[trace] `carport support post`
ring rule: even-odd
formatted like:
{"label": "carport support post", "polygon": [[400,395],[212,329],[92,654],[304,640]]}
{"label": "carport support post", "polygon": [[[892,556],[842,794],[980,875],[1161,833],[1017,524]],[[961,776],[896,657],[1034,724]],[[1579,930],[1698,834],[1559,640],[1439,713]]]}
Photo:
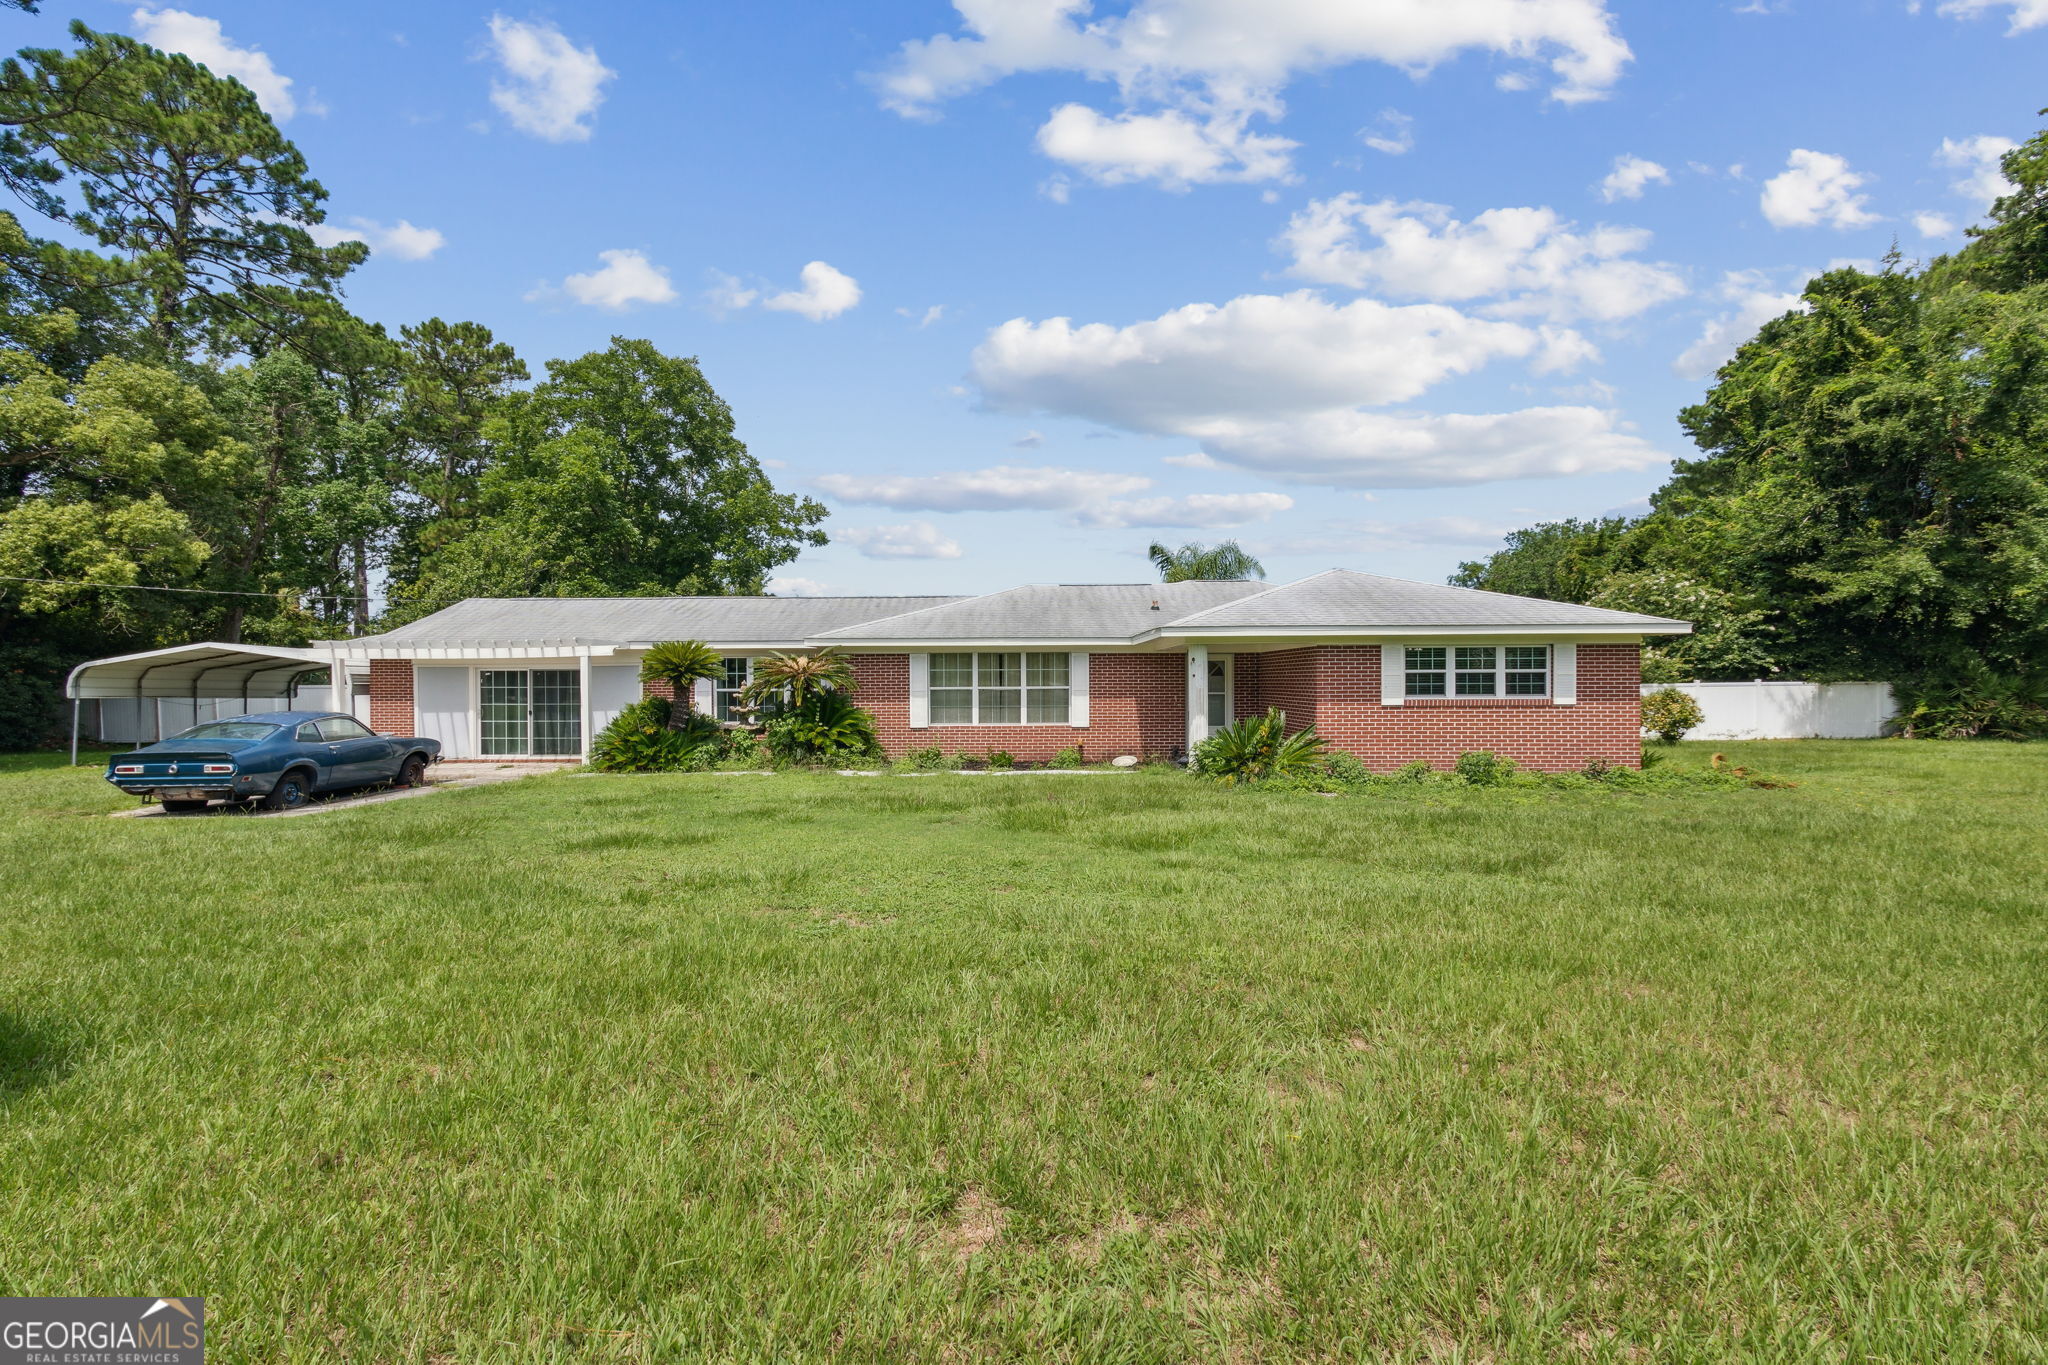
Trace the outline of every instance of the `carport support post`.
{"label": "carport support post", "polygon": [[81,701],[73,696],[72,701],[70,760],[71,766],[78,766],[78,756]]}
{"label": "carport support post", "polygon": [[1187,741],[1188,761],[1192,765],[1194,748],[1208,737],[1207,711],[1208,691],[1208,652],[1205,645],[1190,644],[1187,651],[1186,703]]}

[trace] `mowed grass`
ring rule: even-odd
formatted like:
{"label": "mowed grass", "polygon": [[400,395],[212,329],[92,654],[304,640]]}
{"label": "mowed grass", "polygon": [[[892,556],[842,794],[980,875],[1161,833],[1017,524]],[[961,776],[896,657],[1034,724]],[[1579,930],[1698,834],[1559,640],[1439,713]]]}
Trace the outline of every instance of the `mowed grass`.
{"label": "mowed grass", "polygon": [[293,820],[101,820],[123,804],[95,775],[35,758],[0,767],[0,1293],[203,1294],[218,1361],[1071,1361],[2041,1360],[2048,1351],[2047,747],[1870,742],[1719,746],[1800,785],[1729,793],[1455,792],[1336,799],[1205,787],[1174,773],[1069,777],[550,777]]}

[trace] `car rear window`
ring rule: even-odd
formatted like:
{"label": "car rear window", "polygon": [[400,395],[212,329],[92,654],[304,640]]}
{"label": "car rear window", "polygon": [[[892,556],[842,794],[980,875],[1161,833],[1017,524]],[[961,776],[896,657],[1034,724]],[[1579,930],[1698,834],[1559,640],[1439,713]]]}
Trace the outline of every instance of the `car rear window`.
{"label": "car rear window", "polygon": [[174,737],[180,739],[219,740],[260,740],[276,732],[281,727],[268,723],[249,721],[222,721],[199,725],[186,730]]}

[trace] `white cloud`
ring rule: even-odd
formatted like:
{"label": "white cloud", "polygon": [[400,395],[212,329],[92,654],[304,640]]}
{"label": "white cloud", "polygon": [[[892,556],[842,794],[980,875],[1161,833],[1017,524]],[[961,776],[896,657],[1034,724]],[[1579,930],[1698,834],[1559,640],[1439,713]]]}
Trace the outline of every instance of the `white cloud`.
{"label": "white cloud", "polygon": [[1145,491],[1154,481],[1140,476],[1059,468],[1002,465],[984,469],[915,476],[824,475],[815,480],[816,487],[842,502],[926,511],[1014,510],[1071,510],[1098,501]]}
{"label": "white cloud", "polygon": [[[1548,207],[1487,209],[1466,223],[1453,218],[1448,207],[1428,203],[1366,202],[1348,193],[1313,203],[1293,216],[1279,243],[1294,257],[1288,273],[1300,278],[1359,289],[1372,287],[1397,296],[1455,302],[1491,298],[1488,313],[1615,321],[1684,295],[1685,283],[1671,268],[1627,258],[1649,246],[1647,230],[1597,226],[1583,233]],[[1378,246],[1361,246],[1360,229],[1378,240]]]}
{"label": "white cloud", "polygon": [[1403,155],[1412,150],[1415,144],[1413,117],[1391,108],[1383,110],[1376,125],[1360,131],[1359,136],[1368,147],[1389,155]]}
{"label": "white cloud", "polygon": [[1065,163],[1102,185],[1150,179],[1169,189],[1183,190],[1196,183],[1280,181],[1290,176],[1289,153],[1297,144],[1286,139],[1249,133],[1244,114],[1218,114],[1199,120],[1175,108],[1156,114],[1125,113],[1108,118],[1083,105],[1071,103],[1057,108],[1038,133],[1038,147],[1046,157]]}
{"label": "white cloud", "polygon": [[1043,445],[1044,441],[1043,433],[1036,430],[1030,430],[1011,443],[1013,447],[1021,449],[1035,449]]}
{"label": "white cloud", "polygon": [[934,304],[923,310],[921,314],[915,310],[905,307],[899,307],[895,309],[896,314],[908,319],[914,319],[919,330],[926,328],[943,319],[946,306],[939,304]]}
{"label": "white cloud", "polygon": [[1464,516],[1445,516],[1398,522],[1371,520],[1333,520],[1306,534],[1257,540],[1251,548],[1260,554],[1342,556],[1386,553],[1438,547],[1486,547],[1502,541],[1515,527]]}
{"label": "white cloud", "polygon": [[1786,170],[1766,182],[1759,203],[1765,218],[1776,227],[1810,227],[1826,224],[1842,230],[1879,222],[1879,216],[1868,211],[1868,196],[1856,192],[1869,178],[1851,170],[1845,157],[1804,149],[1796,149],[1789,154]]}
{"label": "white cloud", "polygon": [[705,306],[713,313],[720,316],[747,307],[757,299],[760,291],[744,286],[738,278],[724,272],[714,270],[708,273],[712,283],[703,295]]}
{"label": "white cloud", "polygon": [[586,141],[592,136],[595,112],[604,98],[604,86],[618,74],[602,64],[593,47],[577,48],[557,27],[544,21],[520,22],[495,13],[489,21],[492,50],[508,79],[492,83],[491,101],[519,130],[552,142]]}
{"label": "white cloud", "polygon": [[[1125,109],[1113,116],[1068,103],[1040,130],[1040,149],[1106,183],[1148,179],[1171,188],[1212,181],[1286,179],[1292,142],[1247,131],[1251,117],[1277,118],[1284,112],[1279,95],[1296,76],[1364,61],[1387,63],[1416,76],[1470,51],[1524,63],[1548,63],[1555,100],[1574,102],[1603,97],[1632,57],[1603,0],[1292,0],[1253,11],[1238,0],[1136,0],[1120,15],[1096,17],[1088,0],[954,0],[964,31],[906,43],[877,81],[884,104],[910,117],[930,117],[938,103],[1022,72],[1068,72],[1116,84]],[[1526,75],[1512,72],[1502,88],[1528,88]]]}
{"label": "white cloud", "polygon": [[1649,184],[1669,184],[1671,179],[1668,170],[1659,163],[1628,154],[1617,156],[1609,174],[1601,181],[1600,188],[1603,200],[1609,203],[1624,199],[1640,199]]}
{"label": "white cloud", "polygon": [[1003,410],[1073,415],[1129,430],[1175,433],[1189,414],[1294,412],[1341,405],[1406,401],[1446,378],[1475,371],[1496,358],[1524,359],[1540,370],[1567,368],[1588,356],[1589,347],[1575,332],[1475,318],[1444,305],[1392,305],[1368,298],[1338,306],[1304,289],[1284,296],[1246,295],[1222,305],[1192,304],[1123,328],[1101,323],[1076,326],[1067,318],[1011,320],[992,330],[973,356],[973,377],[990,405]]}
{"label": "white cloud", "polygon": [[838,532],[839,538],[854,547],[865,557],[879,559],[956,559],[962,556],[962,548],[957,542],[945,536],[931,523],[920,521],[902,524],[847,528]]}
{"label": "white cloud", "polygon": [[590,272],[573,274],[564,279],[559,291],[545,287],[529,292],[526,297],[531,302],[565,293],[578,303],[619,312],[641,303],[660,304],[672,302],[678,297],[666,270],[654,264],[639,250],[617,249],[599,252],[602,268]]}
{"label": "white cloud", "polygon": [[1912,220],[1917,231],[1925,238],[1938,239],[1953,235],[1956,230],[1956,223],[1946,215],[1934,212],[1919,212],[1912,215]]}
{"label": "white cloud", "polygon": [[1366,298],[1337,306],[1309,290],[1283,296],[1245,296],[1219,307],[1197,303],[1128,327],[1016,319],[993,330],[973,356],[973,377],[990,407],[1017,412],[1044,411],[1144,433],[1194,438],[1208,457],[1286,481],[1352,487],[1434,486],[1638,467],[1661,458],[1646,442],[1618,427],[1613,414],[1589,407],[1558,407],[1488,415],[1365,412],[1361,408],[1409,400],[1443,379],[1470,372],[1497,358],[1521,359],[1539,372],[1568,367],[1592,354],[1584,338],[1568,330],[1478,319],[1443,305],[1394,306]]}
{"label": "white cloud", "polygon": [[1673,372],[1681,377],[1696,380],[1710,377],[1735,354],[1740,345],[1749,340],[1764,323],[1793,311],[1805,311],[1808,307],[1797,288],[1786,290],[1776,285],[1760,271],[1737,271],[1726,274],[1716,293],[1731,307],[1705,324],[1699,337],[1673,362]]}
{"label": "white cloud", "polygon": [[2008,35],[2048,25],[2048,0],[1946,0],[1937,8],[1940,14],[1953,17],[1972,18],[1995,12],[2002,8],[2011,8]]}
{"label": "white cloud", "polygon": [[1275,493],[1242,493],[1238,494],[1197,494],[1177,497],[1163,496],[1129,500],[1114,500],[1079,509],[1074,518],[1079,524],[1104,527],[1228,528],[1266,520],[1295,506],[1293,497]]}
{"label": "white cloud", "polygon": [[403,260],[414,261],[427,259],[446,244],[445,236],[437,229],[417,227],[404,218],[389,226],[367,218],[351,217],[346,228],[332,223],[308,224],[305,229],[319,246],[331,247],[346,241],[363,241],[375,252],[387,253]]}
{"label": "white cloud", "polygon": [[1615,413],[1587,406],[1554,406],[1491,414],[1422,414],[1329,410],[1289,419],[1266,421],[1220,418],[1196,424],[1192,430],[1219,459],[1283,482],[1357,488],[1445,487],[1521,478],[1556,477],[1640,469],[1667,458],[1645,441],[1623,428]]}
{"label": "white cloud", "polygon": [[[139,38],[164,51],[183,54],[219,76],[237,79],[255,95],[260,106],[276,121],[287,121],[302,109],[292,90],[294,80],[279,73],[266,53],[259,49],[239,47],[226,37],[218,20],[175,9],[137,8],[130,17]],[[320,114],[326,111],[315,103],[306,104],[305,112]]]}
{"label": "white cloud", "polygon": [[2001,158],[2018,145],[2012,140],[1994,135],[1980,135],[1961,139],[1944,139],[1934,158],[1935,164],[1961,170],[1965,173],[1950,186],[1957,195],[1982,208],[1987,208],[1994,200],[2012,194],[2016,188],[2002,173]]}
{"label": "white cloud", "polygon": [[1161,462],[1168,465],[1183,468],[1206,470],[1215,470],[1224,466],[1201,450],[1189,453],[1161,457]]}
{"label": "white cloud", "polygon": [[857,305],[863,293],[854,279],[822,261],[811,261],[800,272],[801,285],[798,289],[779,293],[764,299],[761,306],[773,310],[795,312],[815,322],[836,317]]}
{"label": "white cloud", "polygon": [[808,577],[780,576],[768,579],[765,590],[770,595],[784,597],[817,597],[829,595],[827,585]]}

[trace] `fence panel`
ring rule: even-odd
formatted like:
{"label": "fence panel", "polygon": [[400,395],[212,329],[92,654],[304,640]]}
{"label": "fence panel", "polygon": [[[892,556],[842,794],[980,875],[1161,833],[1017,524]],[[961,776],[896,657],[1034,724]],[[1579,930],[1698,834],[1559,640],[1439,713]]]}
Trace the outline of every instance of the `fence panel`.
{"label": "fence panel", "polygon": [[1703,724],[1688,734],[1689,739],[1710,740],[1822,738],[1877,738],[1883,736],[1898,707],[1889,684],[1864,682],[1822,684],[1790,681],[1750,681],[1642,685],[1644,696],[1670,685],[1698,700],[1705,717]]}

